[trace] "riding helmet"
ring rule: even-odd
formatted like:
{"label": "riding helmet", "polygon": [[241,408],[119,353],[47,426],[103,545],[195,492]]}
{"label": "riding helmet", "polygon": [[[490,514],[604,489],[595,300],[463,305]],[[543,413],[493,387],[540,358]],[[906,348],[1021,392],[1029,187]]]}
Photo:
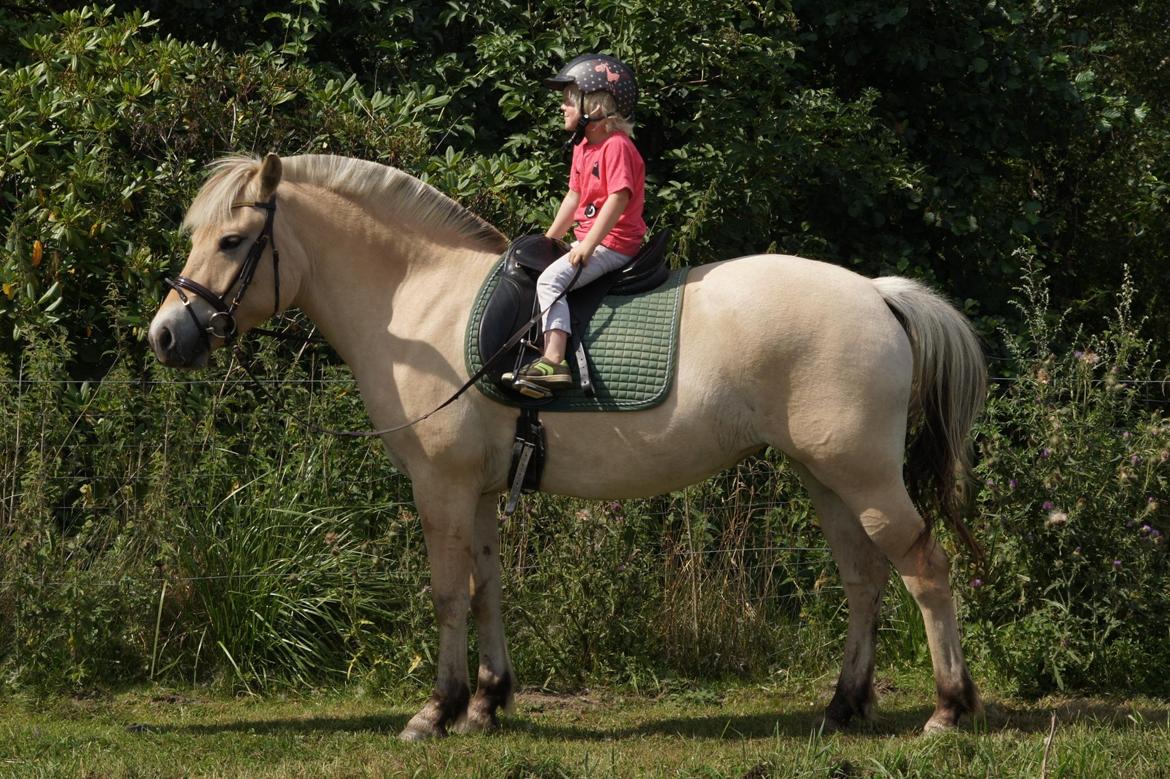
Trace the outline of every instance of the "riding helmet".
{"label": "riding helmet", "polygon": [[633,71],[626,64],[614,57],[608,55],[588,53],[577,57],[570,61],[554,76],[544,80],[544,84],[551,89],[561,90],[571,84],[575,84],[583,94],[598,91],[607,91],[613,95],[618,113],[628,119],[632,118],[637,102],[637,85]]}

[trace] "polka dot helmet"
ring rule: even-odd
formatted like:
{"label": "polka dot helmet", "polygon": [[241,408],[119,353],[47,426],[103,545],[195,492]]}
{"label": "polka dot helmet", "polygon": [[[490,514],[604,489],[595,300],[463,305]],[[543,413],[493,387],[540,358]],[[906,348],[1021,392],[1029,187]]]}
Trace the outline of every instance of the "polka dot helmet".
{"label": "polka dot helmet", "polygon": [[632,69],[616,58],[608,55],[596,54],[585,54],[575,58],[566,64],[555,76],[545,79],[544,84],[549,88],[560,90],[571,84],[575,84],[583,94],[598,91],[607,91],[613,95],[618,113],[627,118],[632,118],[637,101],[637,84]]}

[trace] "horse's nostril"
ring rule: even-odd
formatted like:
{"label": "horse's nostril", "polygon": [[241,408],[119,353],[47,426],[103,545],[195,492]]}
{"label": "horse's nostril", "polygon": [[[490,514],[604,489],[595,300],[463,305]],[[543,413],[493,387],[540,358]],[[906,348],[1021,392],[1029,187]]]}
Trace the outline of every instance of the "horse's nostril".
{"label": "horse's nostril", "polygon": [[174,345],[174,338],[170,328],[165,326],[161,328],[157,338],[157,345],[162,351],[169,352],[171,351]]}

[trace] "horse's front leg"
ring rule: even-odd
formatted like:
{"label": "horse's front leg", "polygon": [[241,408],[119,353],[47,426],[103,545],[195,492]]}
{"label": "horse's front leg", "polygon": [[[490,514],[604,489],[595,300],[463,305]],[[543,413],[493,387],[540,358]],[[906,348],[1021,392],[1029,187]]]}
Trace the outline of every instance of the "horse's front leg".
{"label": "horse's front leg", "polygon": [[475,495],[464,496],[456,489],[436,489],[433,494],[423,494],[416,486],[415,499],[422,523],[431,575],[431,587],[439,633],[439,645],[436,686],[428,702],[409,722],[398,738],[405,740],[416,740],[447,735],[449,727],[464,715],[470,698],[468,678],[468,636],[467,619],[470,602],[470,580],[473,558]]}
{"label": "horse's front leg", "polygon": [[481,497],[476,513],[473,555],[473,586],[471,606],[477,627],[480,659],[476,692],[467,709],[467,716],[460,729],[465,732],[480,732],[496,730],[499,726],[497,711],[502,708],[506,711],[512,708],[515,678],[508,652],[502,617],[502,594],[498,508],[498,496],[493,494]]}

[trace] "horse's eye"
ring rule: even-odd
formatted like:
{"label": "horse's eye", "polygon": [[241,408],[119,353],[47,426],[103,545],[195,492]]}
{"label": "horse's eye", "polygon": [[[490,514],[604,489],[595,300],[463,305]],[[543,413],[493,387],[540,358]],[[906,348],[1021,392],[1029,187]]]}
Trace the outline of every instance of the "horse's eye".
{"label": "horse's eye", "polygon": [[229,251],[238,247],[242,241],[242,237],[237,235],[228,235],[221,238],[219,245],[220,251]]}

